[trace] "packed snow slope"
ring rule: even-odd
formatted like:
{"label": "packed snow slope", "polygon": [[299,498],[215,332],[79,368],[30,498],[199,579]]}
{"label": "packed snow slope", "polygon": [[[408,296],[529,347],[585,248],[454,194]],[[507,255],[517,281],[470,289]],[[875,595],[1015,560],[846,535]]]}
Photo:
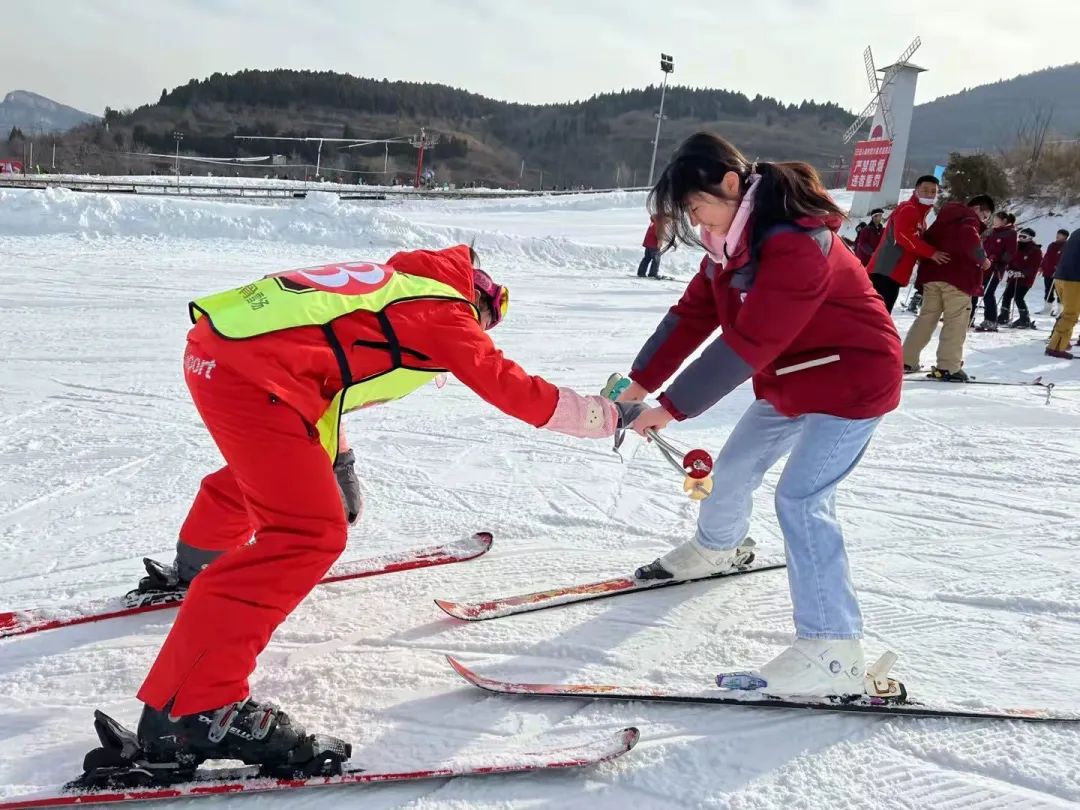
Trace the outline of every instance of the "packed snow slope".
{"label": "packed snow slope", "polygon": [[[593,770],[269,796],[259,802],[267,808],[698,808],[1067,808],[1080,803],[1080,729],[1072,727],[497,697],[464,686],[441,659],[448,652],[486,673],[523,680],[584,680],[707,688],[717,671],[760,664],[787,644],[792,628],[784,572],[669,589],[478,624],[457,623],[437,611],[431,599],[495,596],[626,574],[691,536],[696,510],[655,450],[631,437],[620,462],[607,443],[572,440],[515,423],[454,381],[346,418],[368,506],[343,559],[494,531],[494,550],[475,562],[317,588],[280,629],[258,663],[253,692],[286,707],[302,724],[352,739],[357,759],[373,768],[425,764],[515,737],[639,725],[644,739],[632,754]],[[221,462],[184,389],[181,368],[188,299],[280,270],[477,238],[484,266],[513,290],[510,316],[493,335],[510,357],[559,384],[596,392],[611,371],[624,370],[684,285],[633,278],[646,222],[641,194],[364,206],[321,194],[293,207],[95,196],[56,192],[0,191],[0,610],[119,594],[136,584],[144,554],[166,560],[200,478]],[[864,461],[836,497],[866,618],[868,657],[890,648],[901,656],[896,672],[916,698],[975,707],[1035,706],[1080,712],[1080,488],[1080,368],[1042,356],[1050,318],[1042,316],[1037,330],[970,336],[967,370],[981,378],[1024,382],[1039,375],[1059,385],[1049,404],[1040,388],[906,383],[902,407],[885,419]],[[171,623],[165,612],[0,641],[0,799],[27,794],[73,777],[94,740],[90,715],[96,706],[133,725],[141,708],[133,696]],[[671,427],[671,439],[716,451],[753,395],[745,385],[700,419]],[[770,499],[779,473],[772,472],[757,497],[752,531],[767,562],[784,554]],[[663,258],[663,269],[685,280],[697,262],[691,250]],[[214,806],[250,806],[249,798],[220,798]]]}

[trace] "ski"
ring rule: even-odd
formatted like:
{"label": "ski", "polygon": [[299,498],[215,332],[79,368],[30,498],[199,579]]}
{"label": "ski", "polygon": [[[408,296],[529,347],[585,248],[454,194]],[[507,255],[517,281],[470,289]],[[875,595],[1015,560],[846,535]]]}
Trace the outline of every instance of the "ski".
{"label": "ski", "polygon": [[44,795],[31,795],[0,801],[0,810],[13,810],[184,799],[252,793],[266,793],[309,788],[419,781],[443,778],[518,773],[587,767],[619,757],[633,748],[639,740],[639,731],[632,726],[613,733],[605,731],[567,741],[540,737],[516,751],[513,744],[495,752],[458,755],[446,762],[403,770],[369,771],[348,762],[343,764],[341,773],[336,775],[285,779],[260,776],[256,766],[199,771],[194,781],[166,786],[126,788],[60,789]]}
{"label": "ski", "polygon": [[561,587],[539,592],[493,599],[479,602],[458,602],[435,598],[436,605],[450,616],[467,621],[480,621],[546,609],[558,606],[612,597],[619,595],[747,574],[785,568],[784,562],[764,565],[748,565],[735,570],[699,578],[676,580],[639,580],[634,577],[624,577],[571,586]]}
{"label": "ski", "polygon": [[1079,722],[1080,714],[1062,714],[1043,709],[1005,709],[989,710],[937,707],[910,700],[887,702],[870,697],[849,702],[831,701],[827,698],[800,700],[769,698],[744,698],[728,697],[719,689],[697,692],[679,692],[642,686],[627,686],[611,684],[567,684],[506,682],[485,677],[476,673],[452,657],[447,655],[448,664],[467,682],[486,691],[508,695],[700,704],[775,709],[793,709],[922,717],[1009,720],[1036,722]]}
{"label": "ski", "polygon": [[1044,382],[1041,376],[1037,377],[1032,380],[1026,381],[985,380],[972,377],[960,383],[949,380],[941,380],[929,375],[915,377],[914,375],[922,372],[905,373],[904,382],[936,382],[955,385],[964,385],[969,384],[1003,386],[1029,386],[1042,387],[1052,391],[1055,384],[1051,382]]}
{"label": "ski", "polygon": [[[19,611],[0,612],[0,639],[53,629],[135,615],[176,607],[183,601],[183,591],[153,594],[132,594],[131,598],[125,597],[104,599],[77,605],[30,609]],[[480,532],[458,542],[429,546],[334,565],[319,584],[326,584],[403,571],[467,561],[480,556],[489,550],[493,541],[492,533]]]}

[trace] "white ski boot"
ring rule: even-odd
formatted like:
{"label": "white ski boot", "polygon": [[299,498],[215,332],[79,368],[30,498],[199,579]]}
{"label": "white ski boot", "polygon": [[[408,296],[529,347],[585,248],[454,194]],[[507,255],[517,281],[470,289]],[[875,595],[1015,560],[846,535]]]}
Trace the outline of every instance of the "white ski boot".
{"label": "white ski boot", "polygon": [[747,538],[736,548],[718,550],[710,549],[700,544],[696,538],[677,547],[648,565],[638,568],[635,573],[635,578],[642,580],[662,580],[667,579],[688,580],[708,577],[751,564],[755,556],[754,551],[756,545],[752,538]]}
{"label": "white ski boot", "polygon": [[896,654],[886,652],[869,671],[865,670],[861,640],[800,639],[756,671],[724,673],[717,676],[717,683],[721,688],[746,691],[757,691],[772,698],[785,699],[823,697],[845,701],[867,696],[892,701],[903,700],[906,695],[902,684],[886,676],[896,660]]}

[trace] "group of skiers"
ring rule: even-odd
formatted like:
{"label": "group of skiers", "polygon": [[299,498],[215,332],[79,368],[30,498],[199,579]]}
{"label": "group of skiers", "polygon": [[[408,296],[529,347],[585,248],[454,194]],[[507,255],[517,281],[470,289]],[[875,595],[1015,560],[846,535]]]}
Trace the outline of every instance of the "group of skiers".
{"label": "group of skiers", "polygon": [[[934,175],[919,177],[912,197],[898,206],[884,224],[882,209],[871,210],[869,223],[861,223],[851,247],[866,266],[874,286],[892,313],[900,290],[916,278],[916,292],[909,309],[918,315],[904,341],[905,372],[920,371],[920,356],[940,322],[942,326],[936,364],[929,371],[934,378],[960,383],[970,379],[963,369],[963,350],[968,330],[995,333],[1002,324],[1013,328],[1034,328],[1026,298],[1041,273],[1044,281],[1041,293],[1047,306],[1061,308],[1045,353],[1058,359],[1074,359],[1069,349],[1080,302],[1068,301],[1072,280],[1080,280],[1080,269],[1074,268],[1077,258],[1065,259],[1070,233],[1062,228],[1044,252],[1032,227],[1016,230],[1016,215],[1006,211],[995,212],[994,199],[980,193],[966,202],[947,200],[928,228],[925,220],[937,202],[939,183]],[[981,299],[984,318],[977,325],[975,313]],[[999,308],[998,287],[1004,285]],[[1017,318],[1011,318],[1015,303]]]}
{"label": "group of skiers", "polygon": [[[747,537],[753,497],[767,470],[790,452],[775,492],[777,516],[784,535],[796,638],[780,655],[754,670],[718,675],[720,687],[776,696],[897,697],[898,684],[885,678],[865,679],[862,618],[835,509],[837,485],[858,465],[881,419],[900,403],[902,356],[898,332],[860,262],[837,236],[844,214],[806,163],[753,163],[720,136],[700,132],[681,144],[650,194],[658,250],[680,244],[705,251],[699,271],[641,348],[618,400],[579,394],[527,373],[497,350],[487,333],[509,312],[509,291],[486,274],[471,246],[399,253],[382,263],[352,262],[281,273],[193,301],[183,374],[197,409],[226,464],[205,478],[179,533],[176,562],[163,576],[149,568],[142,590],[187,589],[181,609],[138,695],[144,706],[137,733],[140,756],[163,767],[193,768],[208,758],[264,764],[303,764],[313,740],[280,709],[251,699],[247,680],[275,629],[305,597],[345,547],[348,526],[363,509],[341,420],[344,413],[404,397],[446,370],[506,415],[577,438],[599,439],[629,428],[642,435],[702,414],[749,379],[756,397],[716,457],[713,493],[703,501],[695,535],[637,572],[641,579],[690,578],[732,570],[748,559]],[[710,345],[682,371],[683,362],[709,339]],[[644,400],[674,377],[652,406]]]}

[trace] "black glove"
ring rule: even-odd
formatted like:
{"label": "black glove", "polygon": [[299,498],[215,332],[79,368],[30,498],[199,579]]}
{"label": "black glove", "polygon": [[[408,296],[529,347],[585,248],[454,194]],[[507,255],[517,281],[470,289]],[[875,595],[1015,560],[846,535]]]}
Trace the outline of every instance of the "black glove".
{"label": "black glove", "polygon": [[618,430],[627,430],[642,412],[649,409],[649,406],[642,402],[638,401],[630,401],[626,402],[614,402],[619,414]]}
{"label": "black glove", "polygon": [[338,484],[343,506],[350,525],[355,524],[362,512],[363,506],[363,501],[359,483],[354,467],[355,459],[354,453],[351,449],[339,454],[333,466],[335,476]]}

